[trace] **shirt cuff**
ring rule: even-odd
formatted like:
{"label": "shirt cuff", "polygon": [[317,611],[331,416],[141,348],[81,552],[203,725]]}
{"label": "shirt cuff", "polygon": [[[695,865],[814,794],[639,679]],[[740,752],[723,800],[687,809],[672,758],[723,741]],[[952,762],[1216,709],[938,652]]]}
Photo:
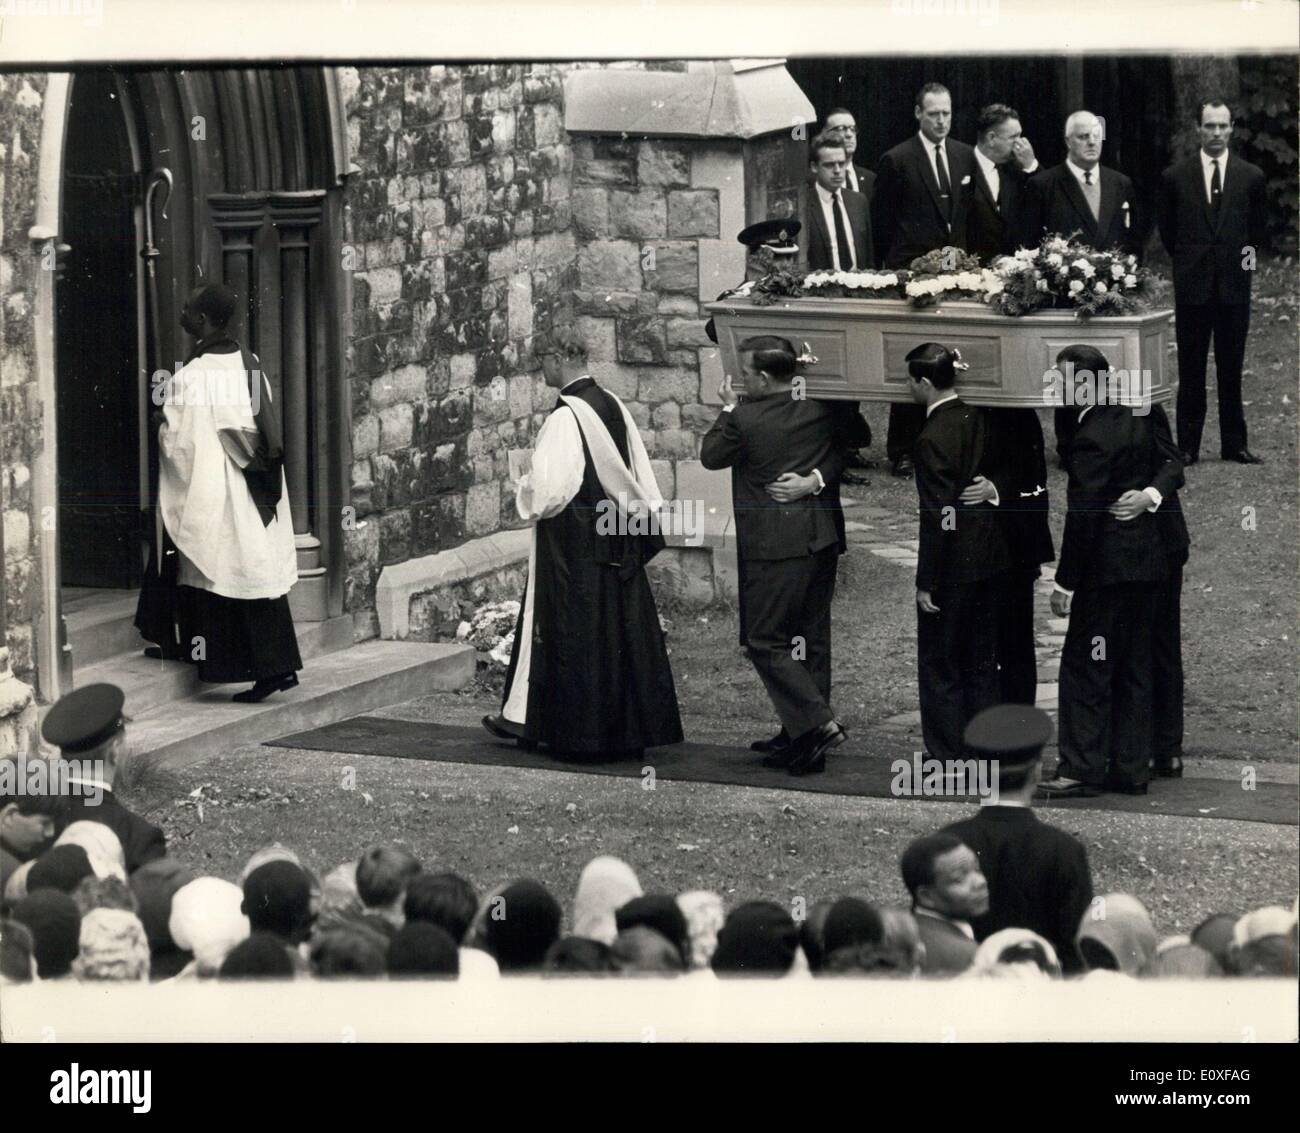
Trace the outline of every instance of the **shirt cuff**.
{"label": "shirt cuff", "polygon": [[1148,510],[1152,512],[1157,511],[1163,502],[1163,496],[1155,487],[1149,486],[1143,490],[1153,501],[1152,505]]}
{"label": "shirt cuff", "polygon": [[727,413],[733,412],[737,404],[733,403],[725,404],[722,408],[722,412]]}
{"label": "shirt cuff", "polygon": [[1024,168],[1023,172],[1028,175],[1034,173],[1039,167],[1039,161],[1036,159],[1030,167]]}
{"label": "shirt cuff", "polygon": [[1065,589],[1065,588],[1054,582],[1054,592],[1061,593],[1071,597],[1073,596],[1074,591]]}
{"label": "shirt cuff", "polygon": [[994,506],[1000,506],[1000,495],[995,484],[993,485],[994,493],[992,498],[989,502]]}
{"label": "shirt cuff", "polygon": [[819,495],[825,489],[826,485],[824,478],[818,469],[814,468],[811,473],[817,480],[819,485],[813,492],[814,495]]}

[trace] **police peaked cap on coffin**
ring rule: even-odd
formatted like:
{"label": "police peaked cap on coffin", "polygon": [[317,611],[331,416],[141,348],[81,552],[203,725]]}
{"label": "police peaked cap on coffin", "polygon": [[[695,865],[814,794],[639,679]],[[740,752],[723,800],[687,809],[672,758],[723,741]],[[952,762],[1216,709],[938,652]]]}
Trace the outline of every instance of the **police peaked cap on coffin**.
{"label": "police peaked cap on coffin", "polygon": [[793,241],[802,228],[800,220],[793,218],[772,218],[749,226],[740,232],[737,239],[753,253],[766,246],[776,255],[792,255],[798,253],[798,245]]}
{"label": "police peaked cap on coffin", "polygon": [[46,741],[68,753],[91,750],[106,741],[123,728],[129,718],[123,714],[124,694],[116,685],[97,682],[75,690],[62,697],[51,707],[42,724],[42,735]]}

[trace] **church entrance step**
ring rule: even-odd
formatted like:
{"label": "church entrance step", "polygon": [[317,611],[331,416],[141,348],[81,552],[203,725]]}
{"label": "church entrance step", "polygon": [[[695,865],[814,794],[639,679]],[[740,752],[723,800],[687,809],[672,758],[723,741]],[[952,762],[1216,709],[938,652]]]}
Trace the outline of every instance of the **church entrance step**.
{"label": "church entrance step", "polygon": [[254,705],[232,703],[230,697],[239,685],[205,686],[203,692],[161,704],[134,717],[128,732],[134,754],[152,754],[165,767],[184,767],[243,744],[256,743],[329,724],[433,692],[458,690],[474,678],[476,651],[468,645],[371,640],[319,657],[299,674],[301,685]]}

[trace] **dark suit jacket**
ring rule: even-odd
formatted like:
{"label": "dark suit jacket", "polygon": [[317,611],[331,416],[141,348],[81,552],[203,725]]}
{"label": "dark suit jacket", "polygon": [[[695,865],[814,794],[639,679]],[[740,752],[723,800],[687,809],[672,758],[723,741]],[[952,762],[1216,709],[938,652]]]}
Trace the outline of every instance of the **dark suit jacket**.
{"label": "dark suit jacket", "polygon": [[996,513],[1004,534],[1012,567],[1037,569],[1042,563],[1051,561],[1055,556],[1048,518],[1049,501],[1043,430],[1037,413],[1034,409],[988,408],[984,410],[989,432],[986,450],[986,475],[997,487],[1000,501]]}
{"label": "dark suit jacket", "polygon": [[[1162,406],[1154,405],[1144,417],[1121,405],[1104,405],[1087,410],[1070,440],[1066,461],[1069,478],[1067,513],[1056,580],[1063,589],[1095,588],[1125,582],[1162,580],[1187,560],[1189,540],[1177,493],[1183,482],[1183,465]],[[1142,490],[1153,485],[1164,499],[1158,511],[1144,513],[1131,521],[1119,521],[1107,509],[1127,490]]]}
{"label": "dark suit jacket", "polygon": [[1259,168],[1232,153],[1224,172],[1221,201],[1217,221],[1207,201],[1199,152],[1163,171],[1158,207],[1158,222],[1161,239],[1172,258],[1175,299],[1178,304],[1249,303],[1253,271],[1243,269],[1244,247],[1262,248],[1266,239],[1266,200],[1264,175]]}
{"label": "dark suit jacket", "polygon": [[970,968],[978,945],[953,924],[925,914],[915,914],[919,937],[925,948],[925,956],[921,970],[924,975],[954,975]]}
{"label": "dark suit jacket", "polygon": [[1010,559],[995,508],[991,503],[968,506],[959,503],[960,494],[985,467],[987,424],[983,412],[955,398],[937,407],[926,420],[915,446],[914,459],[920,508],[918,564],[915,587],[932,592],[948,586],[982,581],[1009,567]]}
{"label": "dark suit jacket", "polygon": [[1030,807],[982,806],[975,815],[944,828],[975,852],[989,887],[990,912],[971,922],[979,941],[1005,928],[1018,927],[1036,932],[1053,945],[1065,971],[1078,971],[1081,966],[1073,941],[1080,922],[1094,895],[1085,847],[1071,835],[1039,820]]}
{"label": "dark suit jacket", "polygon": [[[731,468],[738,550],[742,559],[775,560],[805,556],[831,546],[844,550],[844,524],[839,495],[839,480],[844,464],[843,413],[824,401],[794,399],[786,392],[739,404],[730,412],[721,412],[702,442],[700,458],[705,469]],[[816,467],[827,484],[822,493],[780,504],[767,494],[765,487],[787,471],[807,475]]]}
{"label": "dark suit jacket", "polygon": [[[828,229],[815,184],[809,188],[806,221],[803,231],[806,241],[808,266],[810,270],[829,270],[833,267],[832,251],[835,235]],[[873,238],[868,198],[845,187],[842,194],[859,271],[875,267]],[[847,265],[841,265],[843,270],[848,270]]]}
{"label": "dark suit jacket", "polygon": [[1101,193],[1099,216],[1095,221],[1078,181],[1064,162],[1033,177],[1026,184],[1024,242],[1028,245],[1036,244],[1045,233],[1055,233],[1068,237],[1077,230],[1083,242],[1099,250],[1114,248],[1140,256],[1144,241],[1144,231],[1134,184],[1127,176],[1115,170],[1099,165]]}
{"label": "dark suit jacket", "polygon": [[1026,174],[1014,161],[998,167],[999,191],[995,200],[978,159],[973,159],[972,180],[961,188],[963,199],[961,214],[963,223],[962,246],[967,252],[977,255],[986,263],[999,256],[1010,254],[1022,245],[1027,226],[1023,215],[1027,181],[1043,171],[1041,166],[1032,174]]}
{"label": "dark suit jacket", "polygon": [[973,178],[975,164],[972,147],[949,137],[944,144],[952,192],[951,228],[941,212],[938,181],[919,135],[915,135],[889,151],[879,160],[871,207],[877,259],[885,268],[904,268],[918,256],[948,245],[960,247],[964,228],[965,178]]}
{"label": "dark suit jacket", "polygon": [[130,811],[119,801],[111,790],[105,790],[98,805],[92,805],[85,796],[73,795],[69,797],[68,823],[83,820],[102,822],[115,832],[123,847],[126,873],[130,874],[140,866],[166,855],[165,837],[161,829]]}

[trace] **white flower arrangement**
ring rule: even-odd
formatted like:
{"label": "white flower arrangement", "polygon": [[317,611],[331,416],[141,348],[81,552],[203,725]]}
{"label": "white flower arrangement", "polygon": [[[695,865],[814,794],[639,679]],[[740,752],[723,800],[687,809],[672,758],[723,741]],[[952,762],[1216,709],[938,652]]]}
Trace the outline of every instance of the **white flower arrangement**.
{"label": "white flower arrangement", "polygon": [[1125,289],[1132,289],[1136,287],[1138,282],[1137,277],[1133,274],[1128,274],[1124,276],[1123,285]]}
{"label": "white flower arrangement", "polygon": [[1096,294],[1105,294],[1108,290],[1107,284],[1103,281],[1098,280],[1095,284],[1093,289]]}
{"label": "white flower arrangement", "polygon": [[1078,271],[1083,275],[1085,279],[1090,279],[1094,277],[1096,273],[1096,268],[1086,259],[1081,257],[1074,261],[1070,266]]}
{"label": "white flower arrangement", "polygon": [[1080,294],[1084,289],[1084,284],[1082,280],[1071,280],[1068,286],[1071,294]]}
{"label": "white flower arrangement", "polygon": [[899,282],[896,273],[831,271],[824,270],[808,274],[802,283],[805,288],[833,285],[852,290],[883,290],[897,287]]}

